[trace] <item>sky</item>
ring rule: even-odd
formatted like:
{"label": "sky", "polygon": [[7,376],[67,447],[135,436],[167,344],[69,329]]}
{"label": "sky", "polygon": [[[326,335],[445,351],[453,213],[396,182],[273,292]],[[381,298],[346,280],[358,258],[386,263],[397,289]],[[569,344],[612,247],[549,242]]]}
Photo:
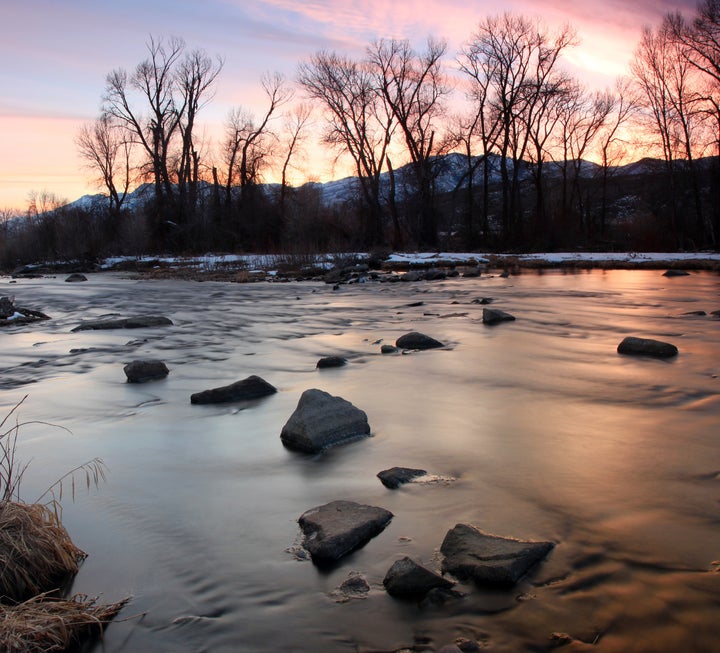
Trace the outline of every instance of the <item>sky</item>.
{"label": "sky", "polygon": [[[201,49],[225,59],[213,99],[198,118],[206,134],[219,141],[223,122],[233,107],[242,107],[259,116],[263,109],[260,79],[263,73],[276,71],[293,81],[298,64],[322,48],[360,57],[368,44],[379,38],[406,38],[421,49],[428,36],[445,38],[448,43],[448,65],[482,19],[505,11],[539,18],[550,30],[569,23],[577,32],[580,42],[564,56],[565,66],[591,89],[613,88],[616,78],[626,73],[644,25],[657,25],[665,13],[679,11],[692,16],[697,0],[507,0],[503,3],[487,0],[166,0],[2,0],[0,7],[0,209],[24,209],[32,193],[50,193],[70,202],[85,194],[99,192],[77,152],[75,141],[79,129],[99,116],[106,75],[117,68],[131,70],[146,57],[148,40],[182,37],[190,50]],[[327,158],[310,151],[304,157],[304,170],[296,171],[296,182],[345,176],[350,170],[328,167]]]}

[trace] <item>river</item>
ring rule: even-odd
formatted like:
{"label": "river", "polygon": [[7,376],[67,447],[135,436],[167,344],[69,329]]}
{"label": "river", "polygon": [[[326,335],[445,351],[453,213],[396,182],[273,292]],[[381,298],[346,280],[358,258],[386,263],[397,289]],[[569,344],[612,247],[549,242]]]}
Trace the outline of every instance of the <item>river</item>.
{"label": "river", "polygon": [[[411,283],[370,283],[333,287],[319,282],[242,284],[130,279],[116,273],[92,274],[86,283],[64,283],[63,277],[0,282],[18,305],[46,312],[52,320],[4,329],[0,334],[2,415],[27,394],[20,418],[43,422],[22,427],[17,455],[28,464],[20,492],[30,502],[67,471],[98,456],[108,468],[107,481],[88,490],[78,474],[73,502],[68,481],[63,484],[63,522],[76,544],[89,553],[71,590],[110,601],[133,597],[94,650],[109,653],[279,651],[326,652],[437,650],[461,637],[478,642],[483,649],[504,653],[547,650],[563,632],[573,639],[562,651],[664,652],[717,650],[720,635],[720,431],[720,319],[709,314],[720,308],[720,275],[708,271],[669,279],[656,270],[550,272]],[[461,521],[502,536],[555,542],[549,557],[511,591],[458,584],[465,597],[440,606],[390,598],[381,585],[387,569],[403,555],[439,569],[439,548],[447,531]],[[298,554],[298,516],[309,509],[339,498],[388,508],[395,516],[384,532],[328,570],[318,568]],[[315,387],[348,400],[367,413],[373,436],[311,457],[285,449],[278,436],[303,391]],[[279,393],[252,403],[191,406],[190,394],[233,382],[257,374],[276,387]],[[171,317],[174,327],[71,332],[84,319],[149,314]],[[618,355],[617,344],[628,334],[675,343],[680,355],[668,360]],[[445,348],[404,355],[381,355],[379,345],[416,330],[443,341]],[[126,384],[122,365],[139,358],[161,358],[171,370],[167,379],[143,384]],[[385,489],[375,474],[392,466],[421,467],[440,479]],[[353,571],[364,575],[371,587],[365,598],[342,601],[336,590]],[[481,297],[518,319],[492,327],[483,326]],[[316,361],[327,354],[347,357],[346,367],[317,370]]]}

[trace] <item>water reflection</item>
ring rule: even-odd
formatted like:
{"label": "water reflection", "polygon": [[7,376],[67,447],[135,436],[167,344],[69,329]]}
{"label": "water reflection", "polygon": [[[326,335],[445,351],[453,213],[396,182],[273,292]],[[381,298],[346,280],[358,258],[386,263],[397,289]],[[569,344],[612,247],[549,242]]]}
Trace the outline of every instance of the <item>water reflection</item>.
{"label": "water reflection", "polygon": [[[13,288],[19,302],[52,315],[51,321],[5,331],[2,336],[3,386],[0,408],[6,410],[27,392],[26,417],[62,424],[74,434],[33,426],[22,438],[20,455],[32,463],[24,482],[28,498],[80,462],[99,456],[110,466],[108,485],[65,505],[65,523],[79,546],[90,553],[73,589],[110,600],[133,594],[127,614],[148,613],[142,618],[113,624],[100,651],[294,651],[390,650],[415,644],[437,649],[459,637],[471,637],[498,651],[538,651],[550,647],[552,632],[566,632],[576,640],[568,650],[629,651],[713,650],[720,631],[713,609],[720,599],[720,576],[707,570],[720,555],[717,515],[720,405],[720,320],[680,314],[690,310],[717,311],[720,277],[706,272],[668,280],[655,271],[585,271],[573,274],[548,271],[517,276],[333,288],[318,283],[238,285],[132,281],[102,274],[70,289],[58,279],[24,280]],[[510,592],[490,592],[465,585],[465,599],[439,607],[421,607],[387,597],[381,581],[393,561],[405,554],[432,565],[446,531],[462,520],[505,536],[556,541],[556,549],[535,574]],[[291,553],[298,542],[297,517],[309,507],[342,498],[383,506],[396,514],[387,530],[326,574]],[[317,456],[298,455],[283,448],[278,435],[302,392],[313,386],[348,399],[368,413],[373,437]],[[189,394],[252,375],[260,375],[279,389],[278,394],[246,405],[190,406]],[[163,313],[175,321],[170,329],[70,333],[82,319],[108,314]],[[615,347],[626,334],[665,339],[679,346],[680,356],[670,361],[618,356]],[[454,482],[386,490],[374,474],[394,465],[425,468]],[[166,380],[140,386],[125,384],[121,365],[140,357],[164,359],[171,371]],[[446,349],[392,356],[380,355],[379,346],[416,329],[447,343]],[[352,570],[362,572],[372,587],[367,599],[338,603],[331,596]],[[492,328],[482,325],[482,296],[518,319]],[[344,369],[316,370],[315,363],[324,355],[344,355],[350,362]]]}

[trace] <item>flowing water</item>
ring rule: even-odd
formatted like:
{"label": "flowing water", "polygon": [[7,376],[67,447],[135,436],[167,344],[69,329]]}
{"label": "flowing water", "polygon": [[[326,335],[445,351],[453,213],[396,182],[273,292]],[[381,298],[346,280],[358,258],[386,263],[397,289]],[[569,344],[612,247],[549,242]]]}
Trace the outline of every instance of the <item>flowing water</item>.
{"label": "flowing water", "polygon": [[[87,283],[67,284],[60,277],[0,283],[19,305],[44,311],[54,319],[0,331],[2,415],[27,393],[20,418],[50,422],[72,432],[37,423],[22,428],[18,454],[28,465],[21,493],[30,502],[70,468],[100,456],[109,469],[107,482],[87,491],[81,474],[72,500],[64,483],[63,521],[77,545],[89,553],[71,589],[109,601],[133,597],[95,650],[110,653],[276,651],[347,651],[436,650],[462,636],[494,652],[546,651],[560,631],[575,639],[563,650],[668,652],[717,650],[720,634],[720,411],[720,320],[708,314],[720,308],[720,276],[709,271],[668,279],[658,271],[602,271],[596,270],[397,284],[367,283],[339,288],[315,282],[237,284],[134,280],[111,274],[92,275]],[[500,591],[459,584],[466,597],[438,606],[395,600],[384,592],[381,581],[394,560],[406,555],[438,569],[439,547],[447,531],[460,521],[503,536],[556,542],[551,555],[514,589]],[[300,513],[337,498],[385,507],[396,515],[384,532],[328,570],[298,555]],[[347,399],[367,412],[373,436],[313,457],[285,450],[278,436],[303,390],[316,387]],[[278,388],[279,393],[255,402],[209,406],[190,405],[190,394],[245,378],[255,373]],[[149,314],[168,315],[175,326],[154,329],[70,332],[84,318]],[[617,355],[616,346],[628,334],[671,341],[681,350],[676,359],[662,360]],[[380,355],[380,346],[409,331],[421,331],[446,343],[446,348],[404,355]],[[445,480],[387,490],[375,474],[392,466],[421,467]],[[138,358],[161,358],[171,370],[167,379],[144,384],[126,384],[122,365]],[[355,571],[372,586],[365,598],[342,600],[336,589]],[[482,296],[518,318],[491,328],[482,325]],[[325,355],[344,355],[350,363],[342,368],[317,370],[316,361]]]}

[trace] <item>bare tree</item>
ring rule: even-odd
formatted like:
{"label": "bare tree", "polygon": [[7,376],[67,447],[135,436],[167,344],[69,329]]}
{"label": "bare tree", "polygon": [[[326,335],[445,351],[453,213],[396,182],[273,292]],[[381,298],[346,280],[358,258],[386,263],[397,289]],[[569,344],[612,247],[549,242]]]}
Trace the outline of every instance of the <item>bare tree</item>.
{"label": "bare tree", "polygon": [[642,93],[645,114],[654,128],[653,133],[657,136],[666,165],[671,210],[670,223],[679,245],[683,246],[686,233],[686,226],[678,204],[678,161],[685,157],[690,172],[698,223],[703,224],[698,184],[694,168],[693,135],[698,116],[698,95],[693,89],[692,73],[694,69],[685,54],[682,42],[677,39],[670,20],[666,19],[656,30],[646,26],[631,67],[632,72]]}
{"label": "bare tree", "polygon": [[261,83],[268,102],[265,112],[257,122],[247,110],[240,108],[232,108],[226,124],[226,138],[224,146],[226,170],[225,193],[227,205],[231,203],[232,189],[237,181],[242,193],[245,188],[258,182],[262,167],[270,155],[271,146],[270,142],[278,138],[269,128],[270,121],[276,116],[278,109],[292,99],[293,92],[285,83],[284,77],[279,73],[263,75]]}
{"label": "bare tree", "polygon": [[131,170],[131,155],[132,143],[127,139],[124,131],[114,118],[108,114],[103,114],[93,122],[82,126],[76,138],[76,142],[80,155],[86,162],[88,166],[97,176],[98,183],[108,192],[109,209],[112,214],[119,214],[130,186],[132,177]]}
{"label": "bare tree", "polygon": [[281,220],[285,220],[286,208],[286,195],[288,187],[288,175],[292,160],[301,146],[304,139],[306,127],[308,126],[311,117],[312,109],[311,105],[307,103],[297,104],[286,118],[284,130],[285,132],[285,154],[281,170],[281,180],[279,200],[279,205]]}
{"label": "bare tree", "polygon": [[325,142],[348,154],[353,160],[364,205],[364,239],[367,247],[383,242],[380,178],[387,156],[394,125],[393,115],[382,102],[375,85],[375,78],[366,64],[333,52],[321,51],[299,66],[298,80],[308,96],[322,103],[326,119]]}
{"label": "bare tree", "polygon": [[183,209],[193,211],[197,202],[197,189],[199,178],[200,156],[195,139],[195,126],[198,112],[212,99],[212,88],[223,67],[223,60],[219,57],[214,60],[202,50],[196,50],[187,54],[179,64],[176,73],[176,78],[181,100],[180,105],[183,109],[178,126],[181,134],[181,149],[177,174],[178,186]]}
{"label": "bare tree", "polygon": [[551,35],[536,21],[507,12],[501,16],[489,17],[481,22],[470,43],[474,56],[489,76],[490,86],[490,107],[499,122],[498,150],[502,183],[502,219],[503,235],[506,240],[516,232],[520,215],[519,196],[520,169],[532,137],[536,140],[536,159],[538,143],[545,141],[542,134],[547,132],[545,121],[551,106],[549,99],[557,92],[560,77],[556,76],[557,64],[562,52],[575,42],[575,33],[568,27],[563,27],[556,35]]}
{"label": "bare tree", "polygon": [[419,53],[414,51],[407,40],[381,39],[368,47],[368,59],[374,79],[374,84],[400,129],[411,163],[416,188],[419,219],[416,235],[419,242],[428,245],[436,245],[438,237],[434,201],[433,185],[435,174],[433,168],[433,156],[437,154],[441,139],[436,136],[438,121],[444,109],[443,99],[449,92],[441,64],[447,48],[446,42],[428,38],[426,51]]}

